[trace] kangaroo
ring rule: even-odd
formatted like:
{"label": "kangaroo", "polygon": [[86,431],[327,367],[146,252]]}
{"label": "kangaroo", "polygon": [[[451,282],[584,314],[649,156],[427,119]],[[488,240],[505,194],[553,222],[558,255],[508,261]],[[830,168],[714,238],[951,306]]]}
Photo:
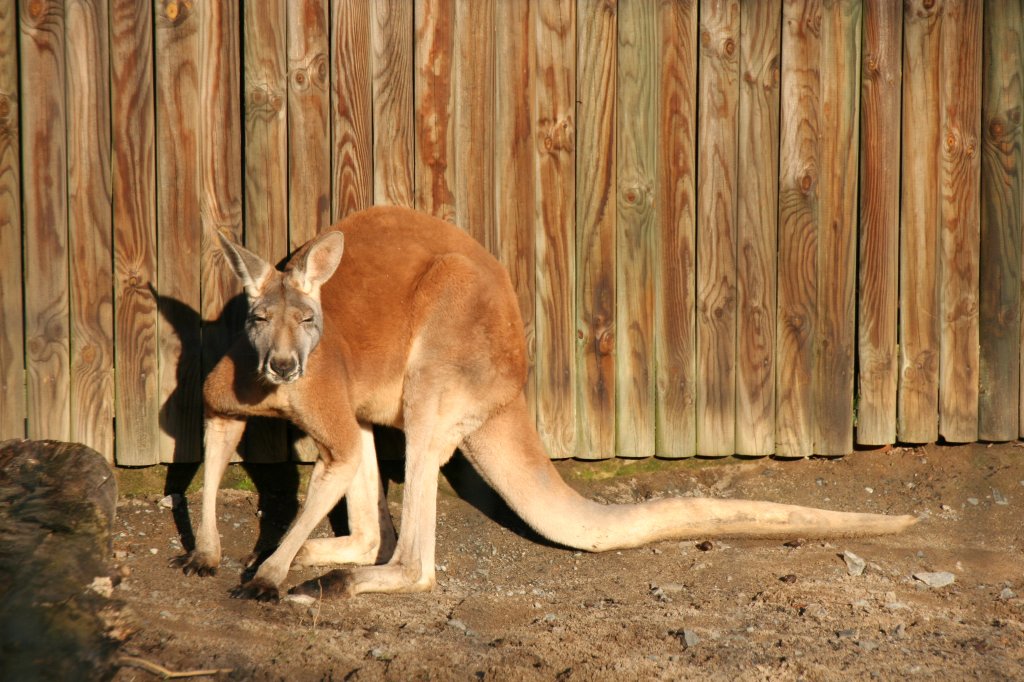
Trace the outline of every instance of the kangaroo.
{"label": "kangaroo", "polygon": [[[435,584],[436,494],[439,469],[459,447],[480,474],[533,530],[557,544],[593,552],[632,547],[669,538],[863,535],[899,532],[916,522],[914,517],[839,512],[758,501],[682,498],[661,499],[632,505],[603,505],[580,496],[562,480],[541,445],[523,395],[527,367],[523,324],[508,273],[478,242],[448,222],[403,208],[378,207],[354,214],[300,248],[282,271],[221,236],[222,251],[249,298],[245,333],[211,372],[204,385],[206,441],[201,519],[195,550],[181,560],[185,574],[213,575],[221,556],[215,509],[218,485],[249,416],[288,418],[309,434],[320,447],[303,506],[277,548],[249,580],[235,589],[235,596],[275,601],[291,566],[353,565],[292,589],[296,592],[353,595],[365,592],[429,591]],[[379,423],[404,429],[407,439],[401,533],[396,536],[383,494],[370,425]],[[344,496],[348,507],[351,535],[309,540],[309,533]]]}

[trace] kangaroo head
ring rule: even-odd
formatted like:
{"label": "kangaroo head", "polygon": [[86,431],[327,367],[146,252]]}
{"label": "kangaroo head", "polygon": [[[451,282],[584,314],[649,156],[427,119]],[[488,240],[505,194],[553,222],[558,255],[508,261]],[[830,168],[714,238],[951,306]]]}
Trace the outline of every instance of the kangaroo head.
{"label": "kangaroo head", "polygon": [[323,329],[323,315],[320,300],[320,288],[335,272],[343,253],[344,238],[342,233],[334,231],[322,234],[309,243],[294,256],[285,271],[281,272],[252,252],[230,241],[218,232],[223,254],[243,286],[248,299],[248,311],[245,327],[246,334],[258,357],[258,373],[263,380],[275,385],[292,383],[303,375],[309,355],[319,343]]}

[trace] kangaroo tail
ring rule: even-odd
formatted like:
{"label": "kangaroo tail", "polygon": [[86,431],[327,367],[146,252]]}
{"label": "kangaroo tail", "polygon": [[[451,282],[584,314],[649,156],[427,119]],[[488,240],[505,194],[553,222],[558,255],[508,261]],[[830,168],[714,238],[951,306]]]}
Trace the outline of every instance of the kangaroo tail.
{"label": "kangaroo tail", "polygon": [[874,535],[899,532],[914,524],[916,517],[840,512],[769,502],[699,498],[669,498],[634,504],[603,504],[584,498],[564,482],[546,454],[527,412],[524,397],[520,397],[488,420],[463,443],[463,451],[480,474],[530,527],[551,541],[577,549],[599,551],[640,546],[658,540],[714,536],[777,537],[818,537]]}

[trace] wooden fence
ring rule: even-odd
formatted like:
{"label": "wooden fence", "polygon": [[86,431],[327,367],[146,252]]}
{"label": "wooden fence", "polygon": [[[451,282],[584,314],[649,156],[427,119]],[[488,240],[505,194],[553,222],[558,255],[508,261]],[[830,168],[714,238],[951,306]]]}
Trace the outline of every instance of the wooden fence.
{"label": "wooden fence", "polygon": [[[239,326],[228,302],[238,292],[209,237],[225,229],[274,262],[336,219],[373,202],[414,206],[457,222],[492,250],[510,270],[525,320],[532,366],[527,391],[552,457],[845,454],[857,443],[1010,440],[1021,436],[1022,89],[1024,41],[1021,0],[204,0],[0,0],[0,435],[83,441],[128,466],[201,457],[201,378]],[[287,450],[282,429],[264,426],[248,440],[254,458],[282,458]]]}

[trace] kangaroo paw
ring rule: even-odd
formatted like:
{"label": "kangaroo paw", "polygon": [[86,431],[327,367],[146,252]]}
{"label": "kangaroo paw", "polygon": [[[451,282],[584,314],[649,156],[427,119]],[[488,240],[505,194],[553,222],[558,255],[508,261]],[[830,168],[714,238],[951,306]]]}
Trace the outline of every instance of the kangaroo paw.
{"label": "kangaroo paw", "polygon": [[195,575],[203,577],[216,575],[219,563],[219,559],[211,555],[197,551],[171,559],[170,564],[174,567],[181,568],[184,574],[188,576]]}
{"label": "kangaroo paw", "polygon": [[240,599],[252,599],[264,602],[278,602],[280,598],[278,586],[259,578],[255,578],[245,583],[234,588],[231,593],[232,597]]}
{"label": "kangaroo paw", "polygon": [[319,577],[307,581],[295,586],[289,591],[291,594],[306,595],[316,598],[327,597],[353,597],[353,575],[348,569],[335,569]]}

